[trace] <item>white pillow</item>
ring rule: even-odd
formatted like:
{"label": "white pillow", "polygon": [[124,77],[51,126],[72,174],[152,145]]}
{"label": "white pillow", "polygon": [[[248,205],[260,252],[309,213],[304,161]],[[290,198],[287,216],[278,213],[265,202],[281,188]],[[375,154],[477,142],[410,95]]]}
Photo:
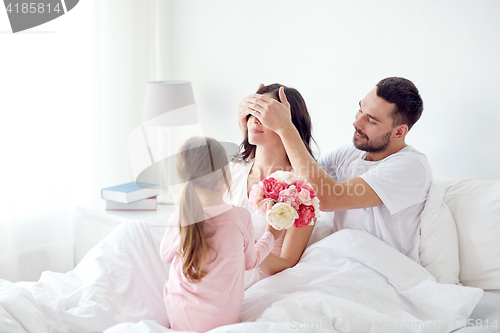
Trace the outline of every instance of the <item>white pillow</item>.
{"label": "white pillow", "polygon": [[500,180],[439,180],[438,185],[444,188],[446,192],[444,200],[452,212],[455,220],[458,234],[460,257],[460,281],[463,285],[481,288],[485,290],[500,290]]}
{"label": "white pillow", "polygon": [[446,191],[432,182],[429,191],[424,209],[421,214],[420,227],[420,246],[419,250],[421,265],[429,271],[436,279],[440,283],[446,283],[457,284],[459,280],[460,265],[459,264],[459,254],[457,230],[453,216],[450,210],[443,200]]}

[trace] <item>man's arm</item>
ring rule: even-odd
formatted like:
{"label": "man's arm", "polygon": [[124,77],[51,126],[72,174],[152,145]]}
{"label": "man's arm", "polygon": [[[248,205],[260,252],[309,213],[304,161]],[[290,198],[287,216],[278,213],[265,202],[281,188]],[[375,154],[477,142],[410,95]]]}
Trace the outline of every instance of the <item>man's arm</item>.
{"label": "man's arm", "polygon": [[320,209],[323,211],[331,211],[372,207],[384,204],[374,190],[360,177],[353,178],[343,182],[337,182],[324,170],[321,167],[308,152],[296,128],[293,126],[278,132],[284,145],[293,168],[296,173],[305,178],[313,185],[320,202]]}
{"label": "man's arm", "polygon": [[377,206],[383,204],[382,201],[376,193],[362,178],[358,177],[350,179],[344,182],[337,182],[327,174],[308,152],[297,130],[291,120],[290,107],[285,95],[282,87],[279,92],[282,103],[263,95],[254,94],[248,97],[247,105],[249,113],[255,116],[261,121],[263,125],[276,132],[280,137],[283,143],[295,173],[305,178],[308,182],[312,184],[320,201],[320,209],[323,211],[332,211],[348,209],[364,208]]}
{"label": "man's arm", "polygon": [[[239,105],[237,113],[238,113],[238,123],[243,136],[246,134],[247,128],[247,115],[249,115],[248,109],[247,107],[250,96],[246,97],[245,97]],[[259,91],[261,88],[266,87],[261,83],[258,88]]]}

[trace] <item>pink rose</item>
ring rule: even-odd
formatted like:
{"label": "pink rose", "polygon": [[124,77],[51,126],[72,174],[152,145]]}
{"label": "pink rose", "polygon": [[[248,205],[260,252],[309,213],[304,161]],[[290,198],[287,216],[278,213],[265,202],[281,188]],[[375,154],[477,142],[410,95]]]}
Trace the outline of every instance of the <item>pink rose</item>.
{"label": "pink rose", "polygon": [[314,206],[310,205],[301,205],[300,209],[298,213],[299,217],[295,220],[294,225],[297,228],[302,228],[307,226],[311,224],[313,224],[312,221],[315,217],[315,210]]}
{"label": "pink rose", "polygon": [[313,204],[311,202],[311,193],[306,188],[302,188],[298,194],[298,199],[301,204],[309,205]]}
{"label": "pink rose", "polygon": [[264,199],[258,203],[258,213],[263,216],[266,216],[266,212],[271,209],[276,202],[276,200],[270,198]]}
{"label": "pink rose", "polygon": [[297,189],[294,184],[290,186],[290,187],[286,189],[281,191],[279,194],[278,202],[289,203],[294,209],[298,210],[300,203],[298,197],[298,193]]}
{"label": "pink rose", "polygon": [[305,180],[302,178],[296,180],[295,185],[298,189],[299,191],[300,193],[300,191],[306,184]]}
{"label": "pink rose", "polygon": [[274,178],[270,177],[261,181],[264,192],[263,194],[265,199],[266,198],[270,198],[276,200],[277,200],[281,191],[287,188],[287,184],[281,181],[278,181]]}
{"label": "pink rose", "polygon": [[315,194],[315,193],[313,189],[309,183],[308,183],[301,187],[304,189],[308,190],[310,194],[310,198],[312,199],[317,196]]}
{"label": "pink rose", "polygon": [[258,184],[254,184],[249,195],[249,207],[255,211],[258,211],[259,202],[263,200],[264,198],[264,191],[262,187]]}

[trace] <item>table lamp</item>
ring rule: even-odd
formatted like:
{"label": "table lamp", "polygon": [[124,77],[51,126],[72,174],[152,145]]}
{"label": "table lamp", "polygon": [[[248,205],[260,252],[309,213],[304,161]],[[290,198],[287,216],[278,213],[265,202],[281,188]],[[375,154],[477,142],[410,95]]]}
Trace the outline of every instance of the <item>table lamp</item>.
{"label": "table lamp", "polygon": [[160,195],[156,198],[159,204],[173,204],[172,198],[168,190],[169,186],[179,182],[175,165],[177,152],[179,148],[186,139],[193,136],[204,136],[203,131],[197,117],[197,111],[194,99],[191,83],[187,81],[159,81],[157,82],[149,82],[146,87],[145,99],[143,113],[143,123],[129,134],[129,151],[133,172],[136,182],[140,187],[140,183],[157,184],[160,189]]}

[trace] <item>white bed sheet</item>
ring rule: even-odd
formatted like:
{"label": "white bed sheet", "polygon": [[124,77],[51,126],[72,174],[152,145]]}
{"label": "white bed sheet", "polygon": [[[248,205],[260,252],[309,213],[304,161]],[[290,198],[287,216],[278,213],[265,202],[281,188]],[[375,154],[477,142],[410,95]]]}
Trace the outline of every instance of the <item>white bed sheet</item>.
{"label": "white bed sheet", "polygon": [[[318,332],[451,332],[452,328],[449,323],[465,323],[484,292],[480,289],[436,283],[434,278],[422,267],[378,239],[362,231],[343,230],[318,241],[310,246],[296,266],[259,282],[246,291],[242,311],[242,323],[217,328],[210,332],[286,332],[303,329]],[[162,325],[169,325],[163,302],[163,286],[168,277],[168,265],[162,262],[157,254],[163,228],[141,220],[123,224],[90,251],[74,270],[65,274],[44,272],[39,281],[33,284],[11,283],[0,279],[0,321],[3,332],[171,332]]]}
{"label": "white bed sheet", "polygon": [[485,291],[478,303],[471,314],[466,327],[456,330],[457,333],[480,332],[493,332],[500,333],[500,293]]}

